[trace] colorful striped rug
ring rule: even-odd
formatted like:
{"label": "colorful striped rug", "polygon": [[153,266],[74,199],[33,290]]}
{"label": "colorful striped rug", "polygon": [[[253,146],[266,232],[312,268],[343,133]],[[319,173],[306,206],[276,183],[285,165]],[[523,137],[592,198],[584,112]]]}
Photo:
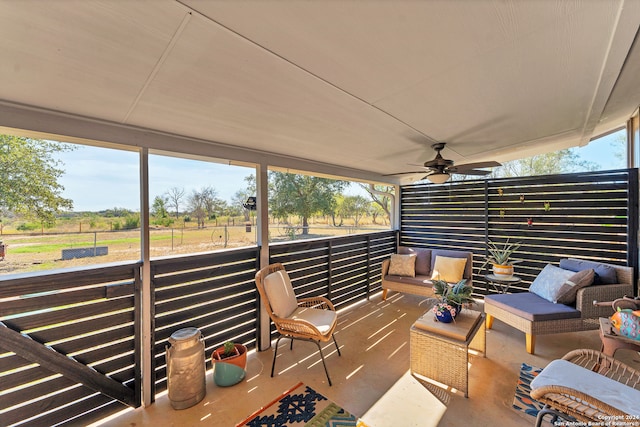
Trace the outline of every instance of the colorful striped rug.
{"label": "colorful striped rug", "polygon": [[251,427],[287,427],[291,426],[308,427],[367,427],[365,423],[336,404],[302,383],[299,383],[275,399],[266,406],[255,412],[242,422],[238,423],[236,427],[244,426]]}
{"label": "colorful striped rug", "polygon": [[530,397],[530,383],[542,370],[542,368],[538,368],[524,363],[522,363],[516,387],[513,403],[513,408],[532,416],[536,417],[539,411],[544,405]]}

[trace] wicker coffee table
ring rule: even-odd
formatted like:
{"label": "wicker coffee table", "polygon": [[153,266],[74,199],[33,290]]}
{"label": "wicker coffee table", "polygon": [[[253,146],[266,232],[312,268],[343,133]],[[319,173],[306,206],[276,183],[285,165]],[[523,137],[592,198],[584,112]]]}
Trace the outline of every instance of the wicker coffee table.
{"label": "wicker coffee table", "polygon": [[435,317],[431,309],[427,312],[414,323],[410,330],[410,365],[412,373],[424,376],[438,382],[464,392],[464,396],[468,398],[468,372],[469,350],[475,350],[485,355],[486,347],[484,313],[464,308],[453,323],[443,323],[435,321]]}

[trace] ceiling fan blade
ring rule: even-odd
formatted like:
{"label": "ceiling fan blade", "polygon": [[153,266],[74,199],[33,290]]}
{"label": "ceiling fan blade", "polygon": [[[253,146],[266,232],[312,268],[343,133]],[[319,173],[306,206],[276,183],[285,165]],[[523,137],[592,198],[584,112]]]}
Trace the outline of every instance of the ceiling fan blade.
{"label": "ceiling fan blade", "polygon": [[382,176],[392,176],[396,175],[413,174],[422,174],[426,172],[423,170],[421,171],[415,171],[403,172],[387,174],[383,174]]}
{"label": "ceiling fan blade", "polygon": [[501,163],[494,161],[488,161],[484,162],[468,163],[466,164],[456,165],[449,168],[450,171],[464,171],[468,170],[485,168],[501,166]]}
{"label": "ceiling fan blade", "polygon": [[454,171],[450,169],[448,171],[449,173],[453,173],[461,175],[472,175],[483,176],[491,174],[491,171],[485,170],[475,170],[475,169],[459,171]]}

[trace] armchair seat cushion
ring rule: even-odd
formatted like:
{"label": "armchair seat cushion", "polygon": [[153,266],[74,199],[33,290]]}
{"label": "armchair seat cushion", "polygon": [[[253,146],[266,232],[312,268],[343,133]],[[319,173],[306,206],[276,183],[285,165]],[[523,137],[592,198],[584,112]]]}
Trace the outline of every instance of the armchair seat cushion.
{"label": "armchair seat cushion", "polygon": [[563,304],[553,303],[537,295],[530,292],[521,292],[523,293],[489,295],[485,297],[485,304],[492,304],[519,317],[532,321],[538,321],[555,320],[577,318],[581,318],[581,312],[572,307]]}
{"label": "armchair seat cushion", "polygon": [[332,330],[337,319],[336,311],[312,308],[298,307],[289,318],[296,320],[303,320],[313,325],[318,329],[320,333],[325,334]]}
{"label": "armchair seat cushion", "polygon": [[635,416],[640,416],[640,408],[638,404],[640,400],[640,391],[615,380],[602,375],[566,360],[560,359],[551,362],[531,383],[531,387],[534,391],[540,388],[550,386],[558,386],[567,387],[594,398],[627,414],[631,414]]}

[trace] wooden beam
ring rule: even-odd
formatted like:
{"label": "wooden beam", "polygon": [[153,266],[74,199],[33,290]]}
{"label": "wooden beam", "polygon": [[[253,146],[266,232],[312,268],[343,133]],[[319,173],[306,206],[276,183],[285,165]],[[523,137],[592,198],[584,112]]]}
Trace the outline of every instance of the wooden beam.
{"label": "wooden beam", "polygon": [[71,380],[82,384],[91,389],[100,392],[129,406],[136,407],[135,391],[118,382],[71,358],[59,353],[52,348],[37,342],[28,336],[8,328],[4,323],[0,322],[0,348],[12,352],[25,359],[38,364],[42,367],[53,372],[58,373]]}

